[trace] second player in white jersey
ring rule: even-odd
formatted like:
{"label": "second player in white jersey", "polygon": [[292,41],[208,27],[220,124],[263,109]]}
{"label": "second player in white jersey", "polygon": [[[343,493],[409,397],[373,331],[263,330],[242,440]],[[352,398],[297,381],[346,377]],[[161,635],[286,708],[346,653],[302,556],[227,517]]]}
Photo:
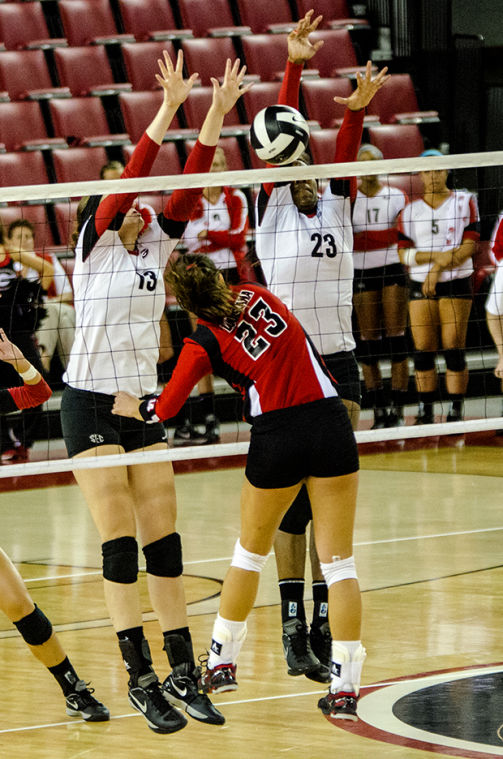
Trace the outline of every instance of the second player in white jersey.
{"label": "second player in white jersey", "polygon": [[[370,197],[359,189],[355,200],[352,217],[354,234],[363,232],[369,235],[375,232],[384,232],[395,226],[396,218],[406,205],[407,197],[401,189],[395,187],[382,185],[376,194]],[[355,269],[369,269],[399,263],[397,241],[372,250],[359,251],[356,245],[353,259]]]}

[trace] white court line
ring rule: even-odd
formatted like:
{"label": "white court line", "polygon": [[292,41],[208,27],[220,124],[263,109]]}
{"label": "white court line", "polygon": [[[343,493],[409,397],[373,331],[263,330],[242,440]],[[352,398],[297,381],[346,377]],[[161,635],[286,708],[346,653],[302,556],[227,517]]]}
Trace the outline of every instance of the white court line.
{"label": "white court line", "polygon": [[[354,543],[354,547],[368,546],[382,544],[433,539],[494,532],[503,530],[503,526],[492,527],[450,532],[401,537],[368,541],[362,541]],[[101,570],[94,571],[55,575],[53,576],[45,576],[34,578],[24,578],[24,583],[54,580],[69,579],[73,579],[81,577],[101,576]],[[232,556],[211,558],[189,561],[184,561],[184,567],[226,561],[230,561]],[[140,571],[145,571],[145,567],[140,567]],[[24,563],[21,561],[15,563]],[[272,551],[269,556],[273,555]]]}

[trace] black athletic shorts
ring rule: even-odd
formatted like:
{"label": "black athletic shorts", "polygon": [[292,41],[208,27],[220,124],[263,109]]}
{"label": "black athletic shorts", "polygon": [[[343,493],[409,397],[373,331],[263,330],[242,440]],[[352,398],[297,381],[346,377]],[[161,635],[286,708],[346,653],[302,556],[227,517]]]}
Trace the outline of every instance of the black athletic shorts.
{"label": "black athletic shorts", "polygon": [[257,488],[272,489],[292,486],[309,476],[320,477],[332,477],[349,474],[358,470],[359,466],[357,447],[348,414],[340,398],[335,396],[299,406],[267,412],[255,418],[252,424],[250,444],[245,473],[250,483]]}
{"label": "black athletic shorts", "polygon": [[115,396],[81,390],[65,385],[61,403],[61,421],[64,438],[69,458],[100,445],[120,445],[127,452],[144,448],[160,442],[167,442],[166,431],[161,423],[150,424],[131,418],[111,414]]}
{"label": "black athletic shorts", "polygon": [[337,383],[336,389],[341,398],[361,405],[361,388],[358,364],[353,351],[344,351],[331,354],[324,355],[323,359],[330,373]]}
{"label": "black athletic shorts", "polygon": [[[436,287],[436,295],[427,297],[429,299],[452,298],[469,299],[473,299],[473,287],[472,276],[459,278],[444,282],[437,282]],[[422,292],[422,282],[414,281],[410,280],[410,300],[421,300],[427,298]]]}
{"label": "black athletic shorts", "polygon": [[398,285],[405,288],[408,286],[408,278],[405,269],[401,263],[397,263],[384,266],[365,269],[355,269],[354,273],[353,290],[354,294],[372,291],[379,291],[386,287],[394,285]]}

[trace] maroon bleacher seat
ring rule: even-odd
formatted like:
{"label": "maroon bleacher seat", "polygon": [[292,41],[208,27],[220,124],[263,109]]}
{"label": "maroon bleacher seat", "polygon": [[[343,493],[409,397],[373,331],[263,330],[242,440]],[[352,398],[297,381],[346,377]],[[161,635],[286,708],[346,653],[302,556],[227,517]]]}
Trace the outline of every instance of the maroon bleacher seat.
{"label": "maroon bleacher seat", "polygon": [[272,35],[268,34],[244,36],[241,41],[248,73],[259,75],[262,81],[271,81],[275,79],[279,73],[284,71],[287,59],[287,34],[282,34]]}
{"label": "maroon bleacher seat", "polygon": [[48,48],[67,44],[66,39],[51,39],[47,26],[41,2],[9,2],[0,4],[0,40],[6,48],[11,50],[15,49],[44,47]]}
{"label": "maroon bleacher seat", "polygon": [[233,61],[236,57],[236,52],[231,38],[200,38],[198,39],[184,39],[181,44],[184,54],[184,60],[189,74],[198,73],[202,84],[206,86],[211,85],[210,77],[219,78],[224,76],[226,61],[229,57]]}
{"label": "maroon bleacher seat", "polygon": [[302,82],[301,88],[302,96],[304,101],[307,117],[318,121],[322,128],[331,126],[335,118],[341,119],[344,115],[345,107],[333,101],[334,96],[349,97],[354,90],[348,78],[340,78],[330,78],[308,79]]}
{"label": "maroon bleacher seat", "polygon": [[57,229],[62,244],[70,244],[71,239],[75,225],[79,200],[72,200],[67,202],[61,201],[56,202],[53,206]]}
{"label": "maroon bleacher seat", "polygon": [[381,150],[385,159],[409,157],[419,156],[424,149],[424,144],[422,135],[417,125],[381,125],[368,127],[369,141]]}
{"label": "maroon bleacher seat", "polygon": [[34,99],[44,99],[50,97],[59,96],[70,97],[70,92],[67,87],[57,87],[53,85],[44,54],[40,48],[31,50],[8,50],[0,53],[0,89],[7,91],[11,100]]}
{"label": "maroon bleacher seat", "polygon": [[339,28],[344,27],[349,29],[362,27],[369,28],[368,20],[364,19],[351,17],[350,9],[346,0],[317,0],[314,5],[311,0],[296,0],[297,4],[298,18],[304,16],[307,11],[314,7],[315,9],[314,17],[321,14],[323,18],[320,28]]}
{"label": "maroon bleacher seat", "polygon": [[[153,176],[163,176],[178,175],[181,171],[181,164],[176,144],[173,142],[166,142],[161,145],[150,174]],[[123,151],[126,162],[129,161],[135,146],[131,145],[125,147]]]}
{"label": "maroon bleacher seat", "polygon": [[172,42],[168,41],[148,41],[129,44],[125,44],[121,47],[128,80],[132,84],[133,90],[141,91],[157,89],[159,86],[154,74],[158,73],[157,60],[159,59],[163,60],[163,51],[166,50],[174,64],[176,60],[176,52]]}
{"label": "maroon bleacher seat", "polygon": [[[234,136],[224,137],[219,139],[218,146],[223,148],[226,158],[229,171],[245,170],[246,168],[243,157],[238,138]],[[185,148],[187,156],[195,143],[194,139],[185,141]]]}
{"label": "maroon bleacher seat", "polygon": [[151,39],[155,40],[170,39],[193,35],[190,29],[181,30],[177,29],[174,16],[168,0],[123,0],[119,0],[119,8],[125,32],[133,35],[138,40],[146,40]]}
{"label": "maroon bleacher seat", "polygon": [[249,26],[254,34],[268,32],[283,32],[295,28],[296,24],[292,18],[291,9],[288,0],[275,0],[272,2],[269,0],[237,0],[237,6],[241,22],[245,25]]}
{"label": "maroon bleacher seat", "polygon": [[120,34],[117,29],[110,4],[108,0],[59,0],[58,7],[65,35],[70,46],[80,46],[88,44],[115,43],[130,41],[135,41],[132,34]]}
{"label": "maroon bleacher seat", "polygon": [[[183,104],[183,108],[188,128],[199,130],[203,123],[212,101],[213,91],[213,87],[194,87]],[[235,105],[224,118],[224,128],[240,124],[239,113]]]}
{"label": "maroon bleacher seat", "polygon": [[264,108],[277,103],[281,84],[278,80],[273,82],[256,82],[251,89],[243,95],[243,102],[247,116],[248,123],[251,124],[256,114]]}
{"label": "maroon bleacher seat", "polygon": [[439,122],[438,112],[433,110],[429,111],[420,111],[411,77],[407,74],[393,74],[383,87],[377,92],[367,108],[367,113],[378,115],[381,123],[412,123]]}
{"label": "maroon bleacher seat", "polygon": [[423,195],[423,183],[419,174],[392,174],[382,180],[382,181],[392,186],[397,187],[404,191],[410,200],[414,200]]}
{"label": "maroon bleacher seat", "polygon": [[5,187],[32,184],[45,184],[49,182],[43,156],[40,151],[30,151],[28,152],[9,152],[0,154],[0,186]]}
{"label": "maroon bleacher seat", "polygon": [[34,229],[35,244],[36,250],[43,250],[47,247],[54,246],[54,239],[51,228],[47,216],[47,206],[44,204],[21,204],[0,208],[0,223],[3,227],[6,235],[11,223],[20,219],[27,220],[33,225]]}
{"label": "maroon bleacher seat", "polygon": [[[126,130],[129,135],[131,142],[135,143],[139,141],[143,133],[157,112],[162,102],[163,96],[161,90],[154,90],[152,91],[145,91],[122,93],[119,95],[119,99]],[[180,126],[176,114],[169,128],[176,129]]]}
{"label": "maroon bleacher seat", "polygon": [[[6,102],[0,104],[0,133],[2,141],[8,151],[22,149],[21,148],[38,150],[43,148],[60,147],[66,145],[65,140],[48,138],[41,110],[38,102]],[[65,100],[58,100],[58,102],[68,102]]]}
{"label": "maroon bleacher seat", "polygon": [[311,132],[309,143],[311,155],[312,155],[313,163],[318,164],[332,163],[335,155],[336,138],[339,130],[335,128],[329,128]]}
{"label": "maroon bleacher seat", "polygon": [[54,57],[59,78],[61,84],[67,86],[73,95],[78,96],[93,94],[101,95],[108,94],[115,94],[120,91],[131,89],[131,85],[126,83],[115,83],[113,74],[105,47],[96,45],[76,47],[62,48],[54,50]]}
{"label": "maroon bleacher seat", "polygon": [[363,70],[359,65],[353,44],[348,30],[344,29],[337,29],[333,30],[321,30],[311,33],[310,38],[313,43],[323,39],[324,43],[313,58],[305,64],[307,69],[313,68],[318,70],[321,77],[329,77],[347,75],[353,75],[358,70]]}
{"label": "maroon bleacher seat", "polygon": [[56,99],[49,101],[50,114],[54,130],[56,136],[65,138],[68,142],[74,145],[84,145],[93,146],[100,145],[127,144],[130,140],[126,134],[111,134],[101,98],[74,97],[69,99]]}
{"label": "maroon bleacher seat", "polygon": [[95,147],[76,147],[65,150],[56,150],[52,151],[52,159],[57,182],[66,182],[99,180],[101,167],[108,161],[107,154],[105,148],[101,146]]}
{"label": "maroon bleacher seat", "polygon": [[248,26],[236,26],[230,5],[229,0],[213,0],[209,2],[198,0],[177,0],[183,26],[191,29],[195,37],[212,36],[241,35],[252,32]]}

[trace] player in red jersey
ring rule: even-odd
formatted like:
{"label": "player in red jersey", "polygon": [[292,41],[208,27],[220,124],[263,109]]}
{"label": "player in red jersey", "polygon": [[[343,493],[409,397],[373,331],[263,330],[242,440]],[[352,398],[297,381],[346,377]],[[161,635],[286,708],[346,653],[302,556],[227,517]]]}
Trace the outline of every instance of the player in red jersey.
{"label": "player in red jersey", "polygon": [[[0,609],[14,624],[36,658],[42,662],[60,685],[66,700],[66,711],[69,716],[81,717],[87,721],[107,721],[110,717],[108,709],[92,696],[93,690],[88,688],[85,682],[79,678],[54,632],[50,621],[32,600],[19,573],[6,553],[0,548]],[[6,414],[20,409],[36,407],[45,402],[51,395],[51,390],[40,373],[25,357],[18,347],[9,341],[4,331],[0,327],[0,360],[10,365],[17,371],[24,383],[23,386],[0,390],[0,414]]]}
{"label": "player in red jersey", "polygon": [[228,285],[208,257],[184,255],[168,268],[167,280],[181,307],[198,315],[198,328],[186,341],[171,379],[161,395],[141,401],[125,392],[117,393],[113,413],[150,421],[174,416],[197,381],[208,372],[216,372],[245,398],[245,418],[253,425],[241,499],[241,533],[223,586],[219,613],[214,625],[210,655],[200,684],[207,693],[236,689],[236,661],[246,633],[246,621],[255,601],[260,573],[270,551],[281,519],[304,483],[307,487],[312,505],[314,530],[323,573],[329,588],[329,615],[332,634],[332,677],[328,694],[318,703],[328,720],[355,719],[361,672],[365,651],[360,642],[361,604],[352,544],[358,477],[358,453],[349,418],[329,372],[297,319],[277,297],[257,284]]}

